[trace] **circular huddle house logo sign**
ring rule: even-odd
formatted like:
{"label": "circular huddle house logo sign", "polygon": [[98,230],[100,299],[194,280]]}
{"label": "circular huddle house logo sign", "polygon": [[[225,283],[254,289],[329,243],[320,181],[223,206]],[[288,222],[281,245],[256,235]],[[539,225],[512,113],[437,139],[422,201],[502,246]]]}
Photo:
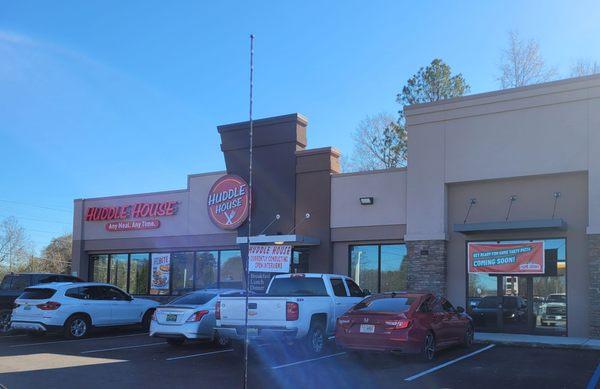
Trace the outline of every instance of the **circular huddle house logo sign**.
{"label": "circular huddle house logo sign", "polygon": [[219,227],[223,229],[236,229],[248,218],[250,195],[248,185],[245,180],[238,176],[234,175],[226,175],[217,180],[213,185],[209,192],[207,202],[209,216],[214,223]]}

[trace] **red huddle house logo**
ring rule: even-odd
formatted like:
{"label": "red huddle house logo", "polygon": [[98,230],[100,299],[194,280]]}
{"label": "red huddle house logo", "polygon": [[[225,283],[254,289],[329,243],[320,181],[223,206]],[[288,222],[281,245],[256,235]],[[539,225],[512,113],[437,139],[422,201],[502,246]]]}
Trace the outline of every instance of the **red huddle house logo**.
{"label": "red huddle house logo", "polygon": [[217,180],[213,185],[208,194],[207,203],[209,216],[214,223],[219,227],[223,229],[236,229],[247,219],[249,211],[250,194],[248,185],[245,180],[238,176],[234,175],[226,175]]}
{"label": "red huddle house logo", "polygon": [[[88,207],[84,216],[86,221],[108,221],[105,225],[105,229],[111,232],[115,232],[135,230],[146,230],[159,228],[161,224],[157,217],[172,216],[177,214],[179,202],[175,201],[167,201],[163,202],[143,202],[119,206],[99,207]],[[145,220],[130,220],[132,219],[147,219]]]}

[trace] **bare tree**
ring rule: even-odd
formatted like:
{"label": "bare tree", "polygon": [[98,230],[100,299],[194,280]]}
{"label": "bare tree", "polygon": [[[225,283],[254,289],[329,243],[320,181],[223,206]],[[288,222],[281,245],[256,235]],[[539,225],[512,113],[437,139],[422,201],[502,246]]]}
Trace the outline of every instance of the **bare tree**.
{"label": "bare tree", "polygon": [[42,253],[42,258],[39,262],[38,266],[41,265],[44,267],[43,271],[54,273],[66,273],[70,271],[72,255],[72,234],[67,234],[52,239],[49,245],[45,247]]}
{"label": "bare tree", "polygon": [[503,51],[502,60],[500,67],[501,74],[498,78],[500,84],[503,89],[517,87],[549,81],[556,77],[556,69],[547,67],[540,52],[539,43],[532,39],[526,42],[522,40],[517,32],[509,31],[508,48]]}
{"label": "bare tree", "polygon": [[32,252],[31,243],[28,238],[23,227],[18,223],[17,219],[13,217],[10,217],[3,220],[0,224],[0,265],[4,267],[8,267],[8,271],[12,271],[21,265],[26,263]]}
{"label": "bare tree", "polygon": [[353,135],[355,146],[352,156],[348,164],[352,170],[372,170],[403,166],[406,164],[406,133],[403,126],[398,125],[395,117],[387,113],[379,113],[379,114],[367,117],[360,122]]}
{"label": "bare tree", "polygon": [[600,74],[600,63],[586,59],[581,58],[575,62],[571,68],[571,77],[578,77],[596,74]]}

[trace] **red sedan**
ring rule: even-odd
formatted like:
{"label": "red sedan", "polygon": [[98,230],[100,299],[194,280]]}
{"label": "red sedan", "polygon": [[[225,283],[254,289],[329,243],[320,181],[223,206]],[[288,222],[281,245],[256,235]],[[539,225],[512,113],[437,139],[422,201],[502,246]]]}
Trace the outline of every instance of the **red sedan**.
{"label": "red sedan", "polygon": [[468,347],[472,344],[474,332],[471,318],[464,311],[462,307],[454,308],[446,299],[429,294],[385,293],[371,296],[357,304],[342,316],[338,320],[336,328],[336,342],[338,346],[352,350],[364,350],[409,353],[422,353],[426,360],[433,360],[438,350],[454,345],[462,345]]}

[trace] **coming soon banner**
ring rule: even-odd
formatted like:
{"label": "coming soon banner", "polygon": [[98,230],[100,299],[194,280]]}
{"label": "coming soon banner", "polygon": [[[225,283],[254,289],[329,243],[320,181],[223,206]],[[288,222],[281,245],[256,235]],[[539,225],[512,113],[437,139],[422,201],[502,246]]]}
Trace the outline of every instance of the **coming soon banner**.
{"label": "coming soon banner", "polygon": [[468,269],[469,273],[506,274],[543,274],[545,270],[544,245],[543,241],[535,241],[515,244],[502,243],[498,244],[476,243],[468,243]]}

